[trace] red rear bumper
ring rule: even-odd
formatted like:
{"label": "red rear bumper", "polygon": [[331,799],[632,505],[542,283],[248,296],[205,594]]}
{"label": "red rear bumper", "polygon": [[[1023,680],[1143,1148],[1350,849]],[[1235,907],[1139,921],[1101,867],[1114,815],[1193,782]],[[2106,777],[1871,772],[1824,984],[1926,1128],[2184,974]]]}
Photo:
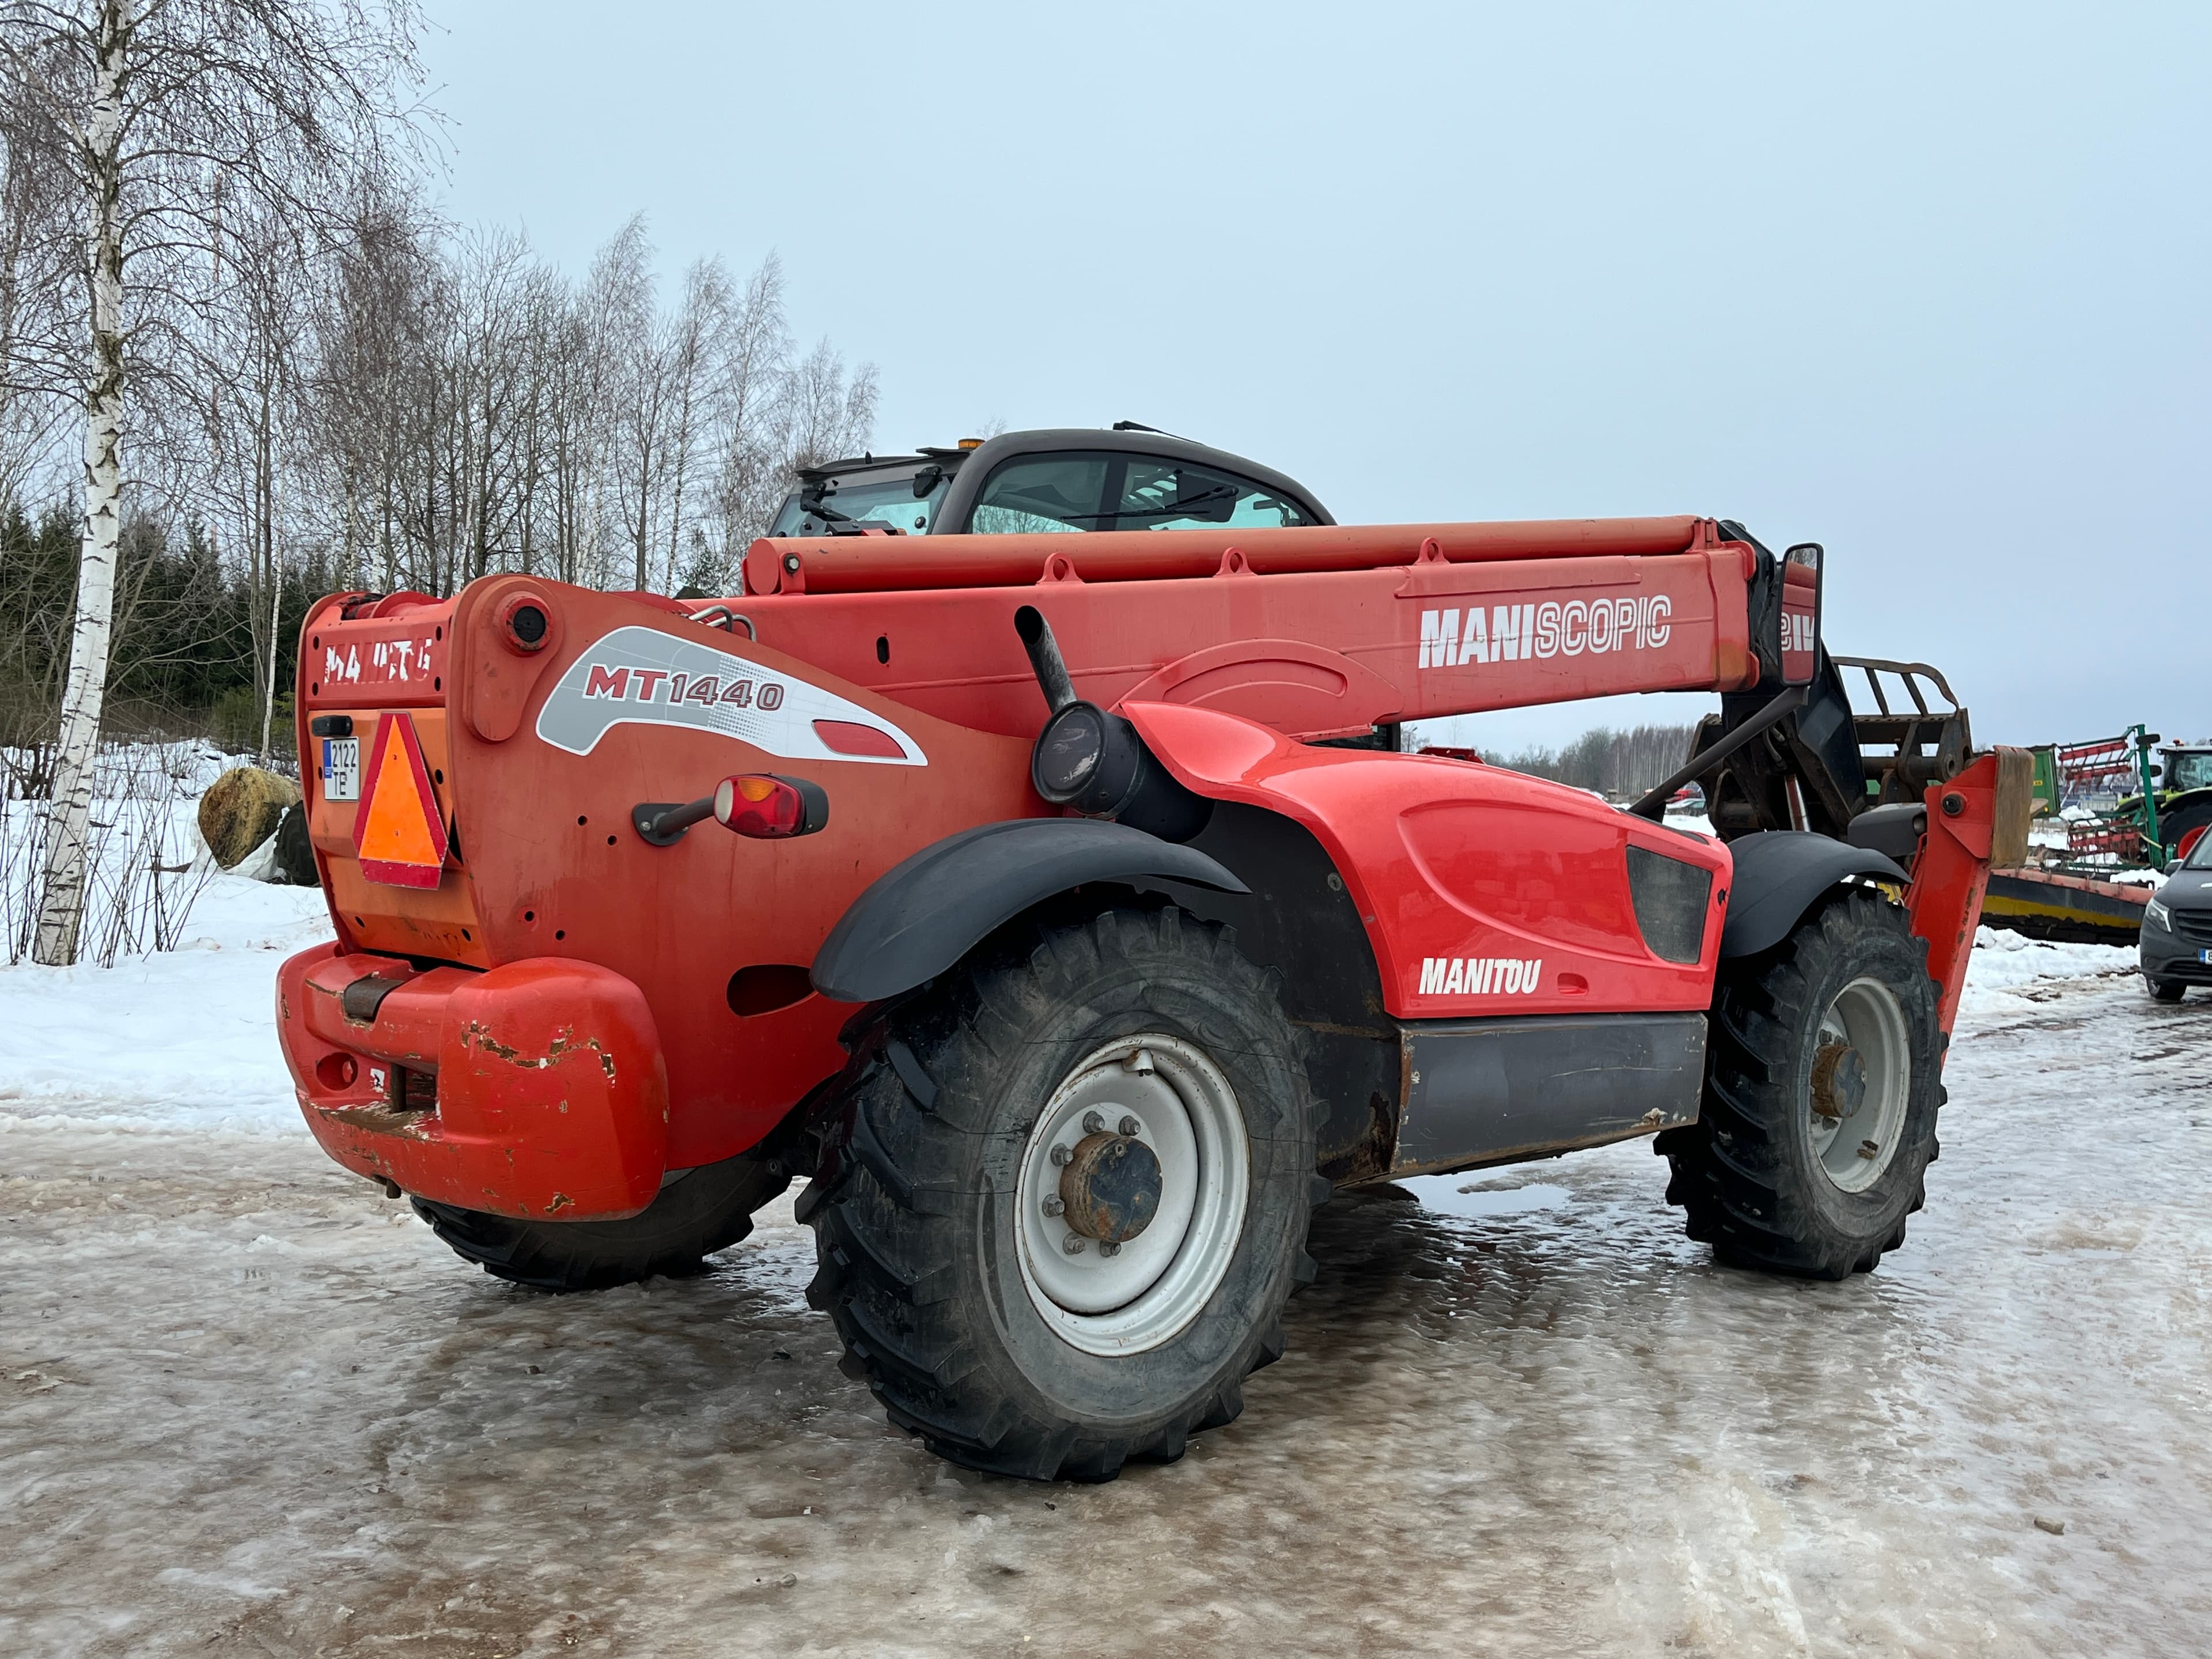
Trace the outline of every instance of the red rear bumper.
{"label": "red rear bumper", "polygon": [[438,1202],[521,1218],[594,1219],[635,1215],[653,1200],[665,1171],[669,1091],[658,1031],[642,994],[629,980],[595,964],[554,959],[531,960],[483,971],[447,967],[416,972],[405,961],[326,946],[294,956],[279,971],[278,1032],[307,1124],[325,1151],[343,1166]]}

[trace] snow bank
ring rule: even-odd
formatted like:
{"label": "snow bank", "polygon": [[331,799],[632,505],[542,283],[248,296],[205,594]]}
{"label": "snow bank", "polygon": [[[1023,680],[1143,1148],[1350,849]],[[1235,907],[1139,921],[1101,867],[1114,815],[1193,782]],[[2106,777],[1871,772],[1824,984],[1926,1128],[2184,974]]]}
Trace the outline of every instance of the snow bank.
{"label": "snow bank", "polygon": [[[295,1133],[300,1122],[273,1030],[273,981],[281,957],[331,936],[319,890],[271,886],[234,874],[214,877],[191,916],[185,945],[173,952],[128,957],[113,968],[46,969],[27,964],[0,969],[0,1129],[11,1121],[65,1121],[112,1129],[182,1128]],[[2042,942],[1985,927],[1978,936],[1962,1005],[1963,1024],[2003,1024],[2045,999],[2027,994],[2052,984],[2133,972],[2136,955],[2130,949]]]}
{"label": "snow bank", "polygon": [[2053,982],[2132,975],[2139,965],[2135,948],[2037,940],[2008,930],[1984,927],[1978,931],[1960,1007],[1961,1026],[2003,1022],[2047,999]]}
{"label": "snow bank", "polygon": [[114,968],[47,969],[27,963],[0,969],[0,1129],[15,1121],[69,1120],[113,1129],[195,1128],[295,1133],[301,1121],[274,1034],[273,992],[276,967],[283,956],[332,936],[320,890],[270,885],[234,875],[216,875],[200,896],[177,951],[123,958]]}

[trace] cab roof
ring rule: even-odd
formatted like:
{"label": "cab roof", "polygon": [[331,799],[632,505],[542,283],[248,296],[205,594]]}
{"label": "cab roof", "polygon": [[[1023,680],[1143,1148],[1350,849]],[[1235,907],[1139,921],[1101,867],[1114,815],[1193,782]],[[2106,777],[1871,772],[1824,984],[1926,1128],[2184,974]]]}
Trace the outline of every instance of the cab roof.
{"label": "cab roof", "polygon": [[[973,448],[922,447],[911,454],[861,455],[799,470],[799,478],[808,483],[864,471],[915,468],[933,463],[943,467],[949,477],[971,471],[981,478],[1003,461],[1020,455],[1079,451],[1136,454],[1174,459],[1223,471],[1263,486],[1309,508],[1317,523],[1337,522],[1310,489],[1286,474],[1237,454],[1128,422],[1109,428],[1040,428],[1006,433],[985,440]],[[973,495],[973,487],[960,495]]]}

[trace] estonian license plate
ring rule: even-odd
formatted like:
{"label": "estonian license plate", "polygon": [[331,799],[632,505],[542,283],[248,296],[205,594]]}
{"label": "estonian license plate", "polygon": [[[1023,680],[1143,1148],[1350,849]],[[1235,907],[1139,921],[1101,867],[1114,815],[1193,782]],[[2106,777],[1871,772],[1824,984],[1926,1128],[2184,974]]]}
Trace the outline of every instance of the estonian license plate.
{"label": "estonian license plate", "polygon": [[359,799],[360,783],[359,740],[356,738],[331,738],[323,741],[321,772],[324,798],[331,801],[355,801]]}
{"label": "estonian license plate", "polygon": [[2212,965],[2212,949],[2200,950],[2199,957],[2201,964]]}

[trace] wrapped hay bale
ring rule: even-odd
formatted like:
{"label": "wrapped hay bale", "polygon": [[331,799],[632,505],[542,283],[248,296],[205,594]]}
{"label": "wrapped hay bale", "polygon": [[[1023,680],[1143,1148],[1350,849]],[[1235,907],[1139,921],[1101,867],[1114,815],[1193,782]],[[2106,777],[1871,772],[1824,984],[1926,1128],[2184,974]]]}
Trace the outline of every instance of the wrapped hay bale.
{"label": "wrapped hay bale", "polygon": [[216,864],[224,870],[233,869],[275,834],[288,809],[301,799],[299,787],[283,776],[256,767],[244,766],[225,771],[210,786],[201,799],[198,814],[199,831]]}

